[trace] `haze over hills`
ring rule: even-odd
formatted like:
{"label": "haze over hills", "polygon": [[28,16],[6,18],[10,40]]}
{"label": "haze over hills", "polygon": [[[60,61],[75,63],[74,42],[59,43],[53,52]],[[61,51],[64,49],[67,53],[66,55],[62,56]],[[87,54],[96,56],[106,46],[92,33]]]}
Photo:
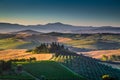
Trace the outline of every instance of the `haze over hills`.
{"label": "haze over hills", "polygon": [[31,35],[38,35],[43,33],[37,31],[31,30],[22,30],[22,31],[10,32],[10,34],[25,34],[28,35],[26,34]]}
{"label": "haze over hills", "polygon": [[75,26],[67,24],[59,23],[61,22],[58,22],[54,23],[50,23],[43,25],[26,25],[28,26],[18,24],[4,23],[0,23],[0,33],[4,33],[13,32],[24,30],[34,30],[40,32],[46,32],[44,33],[51,32],[56,32],[71,33],[120,33],[120,27],[106,26],[99,27],[85,26]]}

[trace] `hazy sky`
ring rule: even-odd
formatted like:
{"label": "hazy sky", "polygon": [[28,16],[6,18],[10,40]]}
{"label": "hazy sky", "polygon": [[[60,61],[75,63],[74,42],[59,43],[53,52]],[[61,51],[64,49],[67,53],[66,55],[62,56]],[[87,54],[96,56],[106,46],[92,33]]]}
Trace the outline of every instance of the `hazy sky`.
{"label": "hazy sky", "polygon": [[3,22],[16,23],[28,25],[29,24],[43,24],[55,22],[59,22],[76,25],[91,26],[120,26],[120,0],[0,0],[0,22]]}

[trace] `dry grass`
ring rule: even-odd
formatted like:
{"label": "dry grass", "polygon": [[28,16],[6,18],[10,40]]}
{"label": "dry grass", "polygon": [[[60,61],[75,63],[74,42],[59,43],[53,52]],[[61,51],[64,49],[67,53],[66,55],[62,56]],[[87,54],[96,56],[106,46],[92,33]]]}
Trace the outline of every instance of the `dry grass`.
{"label": "dry grass", "polygon": [[108,56],[113,55],[120,55],[120,49],[116,50],[100,50],[96,51],[84,52],[85,55],[98,59],[99,59],[104,55]]}
{"label": "dry grass", "polygon": [[67,42],[73,40],[69,38],[60,37],[56,38],[58,39],[58,42],[64,42],[62,43]]}
{"label": "dry grass", "polygon": [[31,57],[35,57],[37,61],[42,60],[49,60],[52,56],[52,54],[45,54],[47,53],[40,54],[36,54],[28,53],[27,54],[26,49],[6,49],[8,50],[4,50],[0,51],[0,60],[4,60],[17,59],[23,59],[21,58],[29,59]]}

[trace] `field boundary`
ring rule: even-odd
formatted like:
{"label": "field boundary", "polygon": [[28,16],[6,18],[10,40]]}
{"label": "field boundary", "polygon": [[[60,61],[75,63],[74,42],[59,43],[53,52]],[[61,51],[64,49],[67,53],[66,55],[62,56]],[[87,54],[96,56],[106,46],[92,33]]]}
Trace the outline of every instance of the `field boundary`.
{"label": "field boundary", "polygon": [[32,77],[36,80],[40,80],[40,79],[28,72],[24,70],[25,73]]}
{"label": "field boundary", "polygon": [[83,78],[85,77],[81,76],[70,69],[62,64],[58,62],[58,64],[59,64],[63,67],[71,72],[75,75],[79,76],[79,77]]}

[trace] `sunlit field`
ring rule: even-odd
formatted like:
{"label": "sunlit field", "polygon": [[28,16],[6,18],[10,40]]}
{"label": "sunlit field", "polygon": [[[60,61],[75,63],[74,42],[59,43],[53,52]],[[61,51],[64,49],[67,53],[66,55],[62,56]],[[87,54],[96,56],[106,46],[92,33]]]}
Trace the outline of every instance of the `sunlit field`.
{"label": "sunlit field", "polygon": [[4,60],[17,59],[29,59],[31,57],[35,57],[37,61],[44,60],[49,60],[52,56],[52,54],[45,53],[39,54],[33,54],[29,52],[25,52],[28,50],[24,49],[7,49],[9,50],[4,50],[0,51],[0,60]]}

